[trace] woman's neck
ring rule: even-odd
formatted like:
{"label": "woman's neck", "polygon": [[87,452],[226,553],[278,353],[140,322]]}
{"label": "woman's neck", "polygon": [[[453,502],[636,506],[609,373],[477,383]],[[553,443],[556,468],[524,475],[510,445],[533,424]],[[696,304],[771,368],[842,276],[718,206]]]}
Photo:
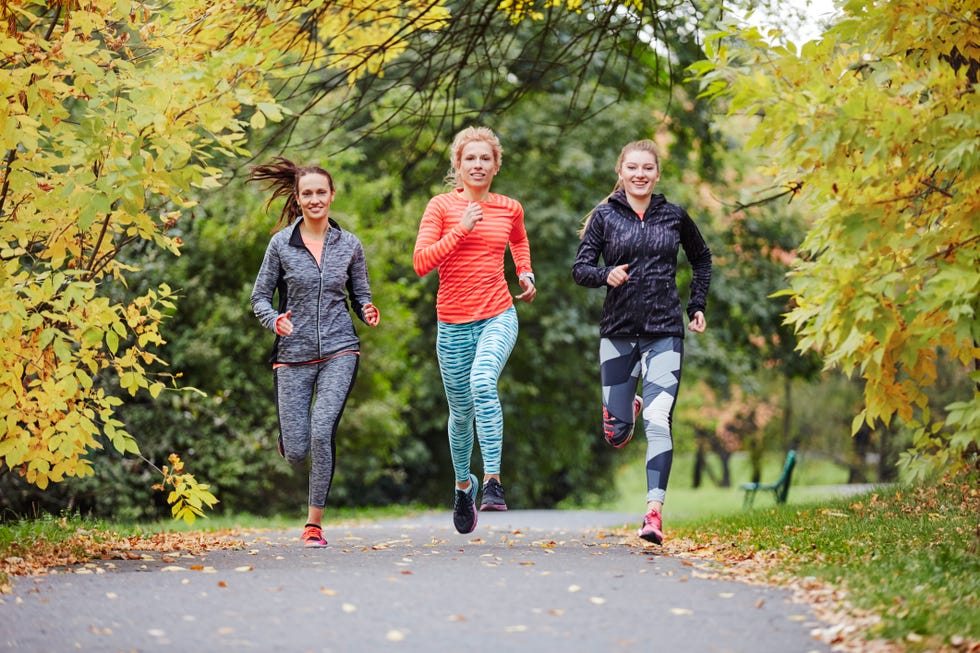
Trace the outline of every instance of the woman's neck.
{"label": "woman's neck", "polygon": [[302,235],[305,237],[316,240],[323,240],[330,227],[328,218],[312,220],[304,217],[300,227]]}
{"label": "woman's neck", "polygon": [[627,194],[627,199],[630,206],[638,215],[643,216],[650,204],[651,199],[649,195],[641,197],[638,197]]}

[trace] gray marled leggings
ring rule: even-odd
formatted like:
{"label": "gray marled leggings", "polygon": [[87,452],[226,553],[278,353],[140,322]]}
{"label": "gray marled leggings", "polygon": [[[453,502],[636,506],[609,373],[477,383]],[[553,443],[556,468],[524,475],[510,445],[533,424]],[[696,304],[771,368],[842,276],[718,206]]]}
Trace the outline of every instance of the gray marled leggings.
{"label": "gray marled leggings", "polygon": [[277,409],[284,456],[290,464],[302,464],[310,457],[309,486],[309,505],[316,508],[325,508],[335,467],[335,434],[345,405],[354,384],[360,357],[356,352],[344,352],[327,360],[316,363],[284,366],[274,370]]}

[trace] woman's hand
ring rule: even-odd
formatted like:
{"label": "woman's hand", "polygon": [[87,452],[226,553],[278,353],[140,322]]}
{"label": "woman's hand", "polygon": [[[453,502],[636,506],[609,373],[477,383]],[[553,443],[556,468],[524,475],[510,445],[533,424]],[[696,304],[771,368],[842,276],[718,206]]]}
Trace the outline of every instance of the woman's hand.
{"label": "woman's hand", "polygon": [[292,334],[293,330],[293,324],[290,319],[291,315],[291,310],[278,316],[274,325],[276,333],[281,336],[288,336]]}
{"label": "woman's hand", "polygon": [[706,328],[706,320],[703,312],[697,311],[694,315],[688,326],[689,330],[696,333],[703,333]]}
{"label": "woman's hand", "polygon": [[612,287],[617,287],[626,282],[630,278],[627,272],[628,264],[623,264],[612,269],[607,276],[607,284]]}
{"label": "woman's hand", "polygon": [[533,301],[536,295],[536,287],[529,277],[525,276],[519,277],[519,282],[524,292],[518,295],[515,295],[515,299],[529,303]]}
{"label": "woman's hand", "polygon": [[460,224],[469,232],[473,231],[477,223],[483,219],[482,207],[477,202],[470,202],[464,211],[460,221]]}
{"label": "woman's hand", "polygon": [[380,321],[380,311],[373,304],[369,303],[363,306],[362,311],[365,323],[369,326],[373,327],[377,326]]}

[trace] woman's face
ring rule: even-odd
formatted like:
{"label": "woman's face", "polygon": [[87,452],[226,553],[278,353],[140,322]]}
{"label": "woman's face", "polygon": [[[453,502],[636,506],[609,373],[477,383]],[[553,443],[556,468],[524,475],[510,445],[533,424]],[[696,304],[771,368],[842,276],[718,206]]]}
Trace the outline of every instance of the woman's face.
{"label": "woman's face", "polygon": [[624,157],[618,172],[623,187],[627,194],[640,199],[647,198],[651,195],[660,175],[658,163],[655,157],[651,152],[639,150],[630,150]]}
{"label": "woman's face", "polygon": [[311,220],[324,219],[328,217],[330,207],[336,192],[331,188],[330,181],[324,174],[309,174],[301,176],[297,183],[297,198],[303,214],[304,219]]}
{"label": "woman's face", "polygon": [[488,189],[497,171],[493,149],[489,144],[483,141],[473,141],[463,146],[457,171],[459,181],[466,187],[470,189]]}

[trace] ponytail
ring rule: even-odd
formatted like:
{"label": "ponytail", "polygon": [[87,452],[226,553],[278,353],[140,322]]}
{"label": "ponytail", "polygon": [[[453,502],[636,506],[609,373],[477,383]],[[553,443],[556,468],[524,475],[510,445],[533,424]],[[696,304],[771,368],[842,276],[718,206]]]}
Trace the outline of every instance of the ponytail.
{"label": "ponytail", "polygon": [[318,166],[298,166],[291,161],[283,157],[276,157],[269,163],[252,167],[246,182],[265,182],[265,190],[271,190],[272,194],[265,206],[268,210],[271,203],[281,197],[286,197],[286,201],[281,211],[278,219],[272,231],[276,231],[293,223],[303,213],[297,198],[298,181],[302,177],[309,174],[320,174],[327,178],[330,189],[334,190],[334,183],[331,175],[324,169]]}

